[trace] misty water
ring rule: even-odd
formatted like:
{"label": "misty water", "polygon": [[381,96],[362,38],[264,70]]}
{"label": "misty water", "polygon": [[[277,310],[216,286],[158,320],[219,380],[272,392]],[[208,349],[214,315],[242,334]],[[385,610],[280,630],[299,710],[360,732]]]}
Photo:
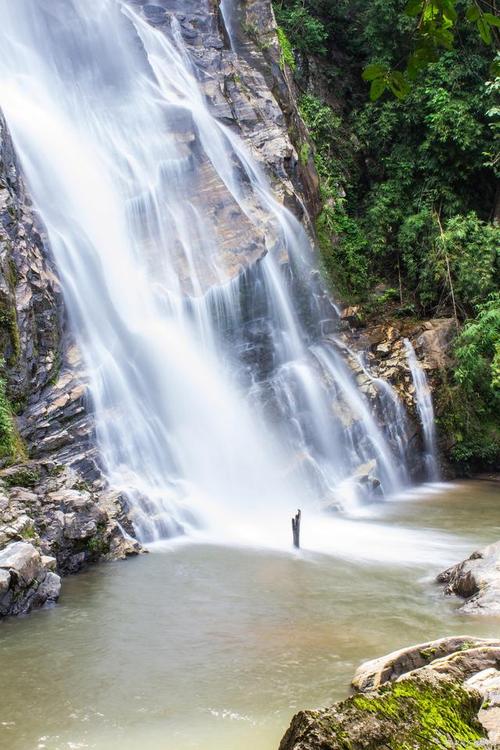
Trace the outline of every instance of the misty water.
{"label": "misty water", "polygon": [[[500,623],[497,618],[460,615],[455,599],[446,599],[431,579],[445,565],[457,561],[479,545],[499,538],[500,524],[492,525],[491,518],[498,518],[498,483],[470,482],[412,494],[373,509],[371,518],[352,522],[337,535],[349,535],[349,552],[335,557],[304,551],[295,554],[262,549],[179,543],[134,560],[99,566],[77,577],[66,579],[59,606],[18,620],[4,621],[0,626],[0,660],[2,675],[0,702],[0,747],[4,750],[72,750],[77,749],[121,750],[275,750],[292,714],[302,708],[325,705],[346,695],[350,678],[359,662],[405,645],[455,633],[497,636]],[[385,540],[387,527],[408,543],[398,560],[393,560]],[[371,548],[371,560],[365,559],[365,544]],[[332,526],[332,548],[339,541]],[[360,541],[357,526],[364,528]]]}
{"label": "misty water", "polygon": [[[111,485],[128,495],[136,535],[144,542],[203,531],[214,539],[260,542],[264,533],[253,520],[265,512],[268,541],[274,546],[284,527],[279,519],[301,507],[318,516],[324,504],[338,504],[349,510],[367,498],[359,479],[371,467],[387,496],[400,490],[408,479],[404,441],[398,433],[400,403],[388,382],[372,403],[359,388],[335,335],[338,312],[319,282],[312,243],[297,218],[278,201],[262,162],[237,133],[213,116],[202,90],[205,73],[182,36],[182,12],[172,14],[162,30],[150,24],[137,6],[125,0],[101,0],[97,14],[93,0],[0,1],[0,24],[6,33],[0,51],[1,103],[35,206],[46,229],[48,242],[62,284],[70,325],[83,356],[96,423],[96,436],[103,469]],[[325,532],[319,519],[317,549],[323,549]],[[209,17],[210,4],[201,0]]]}

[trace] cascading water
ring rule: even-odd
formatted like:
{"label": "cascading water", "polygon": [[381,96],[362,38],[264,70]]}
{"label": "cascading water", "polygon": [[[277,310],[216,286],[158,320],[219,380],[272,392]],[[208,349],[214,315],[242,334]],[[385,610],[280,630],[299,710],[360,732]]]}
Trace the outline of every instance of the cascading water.
{"label": "cascading water", "polygon": [[335,318],[335,310],[312,280],[312,249],[302,226],[275,198],[263,173],[238,136],[210,115],[177,20],[172,17],[168,34],[148,24],[137,9],[121,0],[0,0],[0,21],[4,34],[0,54],[1,103],[35,204],[44,223],[61,278],[71,322],[85,359],[96,418],[98,444],[109,483],[127,493],[134,508],[136,532],[147,541],[201,528],[221,532],[230,540],[246,536],[262,542],[266,528],[273,537],[273,520],[286,532],[289,518],[297,507],[316,509],[333,502],[344,506],[361,498],[360,467],[371,461],[386,493],[394,492],[404,479],[400,455],[391,449],[390,434],[383,433],[334,341],[322,338],[324,318]]}
{"label": "cascading water", "polygon": [[431,394],[425,373],[418,360],[413,346],[409,340],[406,338],[404,342],[406,350],[408,362],[412,377],[415,389],[415,398],[423,432],[425,453],[425,463],[427,478],[432,481],[438,481],[439,475],[437,456],[437,449],[434,411]]}

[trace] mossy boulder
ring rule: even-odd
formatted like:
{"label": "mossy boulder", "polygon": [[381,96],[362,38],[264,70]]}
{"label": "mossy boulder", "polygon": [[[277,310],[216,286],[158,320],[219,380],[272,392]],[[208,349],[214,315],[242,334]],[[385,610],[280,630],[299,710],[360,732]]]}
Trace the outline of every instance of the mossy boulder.
{"label": "mossy boulder", "polygon": [[451,750],[479,748],[488,744],[486,731],[477,718],[482,702],[481,694],[457,683],[448,677],[426,673],[405,678],[393,683],[389,683],[372,693],[355,695],[325,710],[301,712],[295,716],[289,729],[281,742],[280,750],[375,750],[379,748],[387,750]]}
{"label": "mossy boulder", "polygon": [[353,686],[357,693],[327,709],[301,712],[295,716],[280,745],[280,750],[466,750],[498,747],[500,732],[500,641],[474,638],[467,636],[455,636],[409,647],[360,665],[353,680]]}

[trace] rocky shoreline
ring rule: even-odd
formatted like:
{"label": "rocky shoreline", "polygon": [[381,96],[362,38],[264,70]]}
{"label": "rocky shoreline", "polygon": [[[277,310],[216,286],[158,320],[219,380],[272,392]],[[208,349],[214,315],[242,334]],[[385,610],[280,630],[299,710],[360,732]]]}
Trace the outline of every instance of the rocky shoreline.
{"label": "rocky shoreline", "polygon": [[315,711],[302,711],[295,716],[280,745],[280,750],[402,750],[409,748],[413,750],[491,748],[497,747],[500,740],[500,641],[457,636],[408,647],[361,665],[354,676],[352,684],[354,694],[329,708]]}

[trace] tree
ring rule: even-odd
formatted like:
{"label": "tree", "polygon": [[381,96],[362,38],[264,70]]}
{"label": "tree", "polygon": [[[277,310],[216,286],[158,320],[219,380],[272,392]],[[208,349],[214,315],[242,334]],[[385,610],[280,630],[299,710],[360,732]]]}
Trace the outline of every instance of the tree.
{"label": "tree", "polygon": [[[495,0],[473,0],[465,4],[459,0],[409,0],[404,12],[410,18],[414,20],[411,36],[415,40],[412,50],[406,58],[403,69],[393,68],[378,62],[369,64],[363,71],[363,78],[370,83],[370,97],[373,102],[379,99],[386,90],[390,90],[395,96],[402,99],[406,96],[421,70],[431,63],[438,62],[442,50],[453,50],[457,31],[461,17],[475,26],[480,37],[486,45],[498,46],[498,35],[497,30],[500,26],[500,19],[496,13]],[[491,65],[491,74],[494,78],[499,75],[500,67],[496,58]]]}

